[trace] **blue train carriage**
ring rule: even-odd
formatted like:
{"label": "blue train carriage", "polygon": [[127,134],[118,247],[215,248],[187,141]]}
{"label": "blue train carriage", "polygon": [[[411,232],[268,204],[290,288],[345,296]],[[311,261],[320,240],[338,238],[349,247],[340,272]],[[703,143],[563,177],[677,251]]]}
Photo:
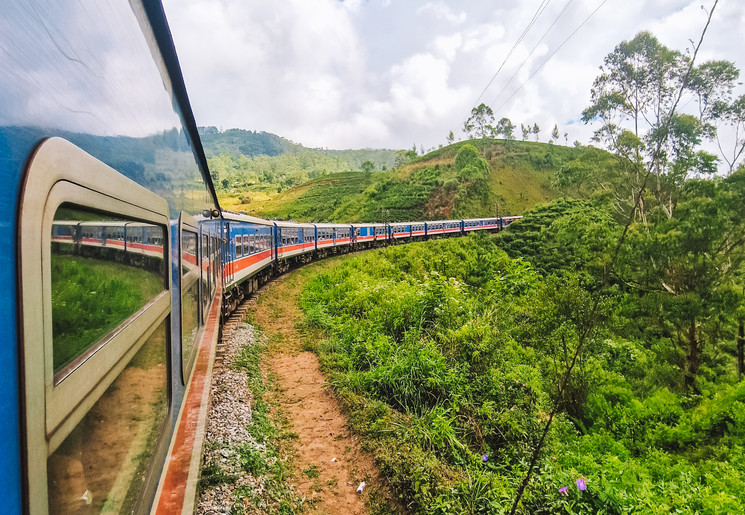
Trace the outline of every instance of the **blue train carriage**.
{"label": "blue train carriage", "polygon": [[353,243],[356,248],[366,248],[370,246],[374,243],[375,237],[374,224],[362,223],[353,223]]}
{"label": "blue train carriage", "polygon": [[99,9],[87,9],[72,0],[40,1],[32,11],[22,1],[4,5],[0,45],[9,57],[0,84],[5,99],[0,105],[0,200],[15,216],[12,223],[0,224],[0,272],[7,289],[0,299],[4,319],[0,330],[0,400],[0,469],[4,512],[38,514],[85,511],[182,513],[193,510],[206,408],[208,377],[218,331],[221,284],[222,235],[217,203],[163,11],[159,1],[108,2]]}
{"label": "blue train carriage", "polygon": [[273,222],[275,229],[275,250],[276,254],[275,259],[276,267],[280,273],[287,271],[293,265],[310,262],[315,251],[315,228],[312,224],[281,221]]}
{"label": "blue train carriage", "polygon": [[381,223],[353,223],[354,233],[354,245],[358,248],[367,248],[384,244],[388,239],[388,233],[387,224]]}
{"label": "blue train carriage", "polygon": [[243,300],[246,296],[256,291],[271,277],[274,260],[274,224],[266,220],[242,214],[233,213],[222,211],[223,229],[225,237],[223,271],[224,288],[223,307],[225,316],[233,311]]}
{"label": "blue train carriage", "polygon": [[500,230],[508,226],[512,223],[522,218],[522,216],[510,216],[506,217],[500,217],[499,222]]}
{"label": "blue train carriage", "polygon": [[412,232],[411,230],[412,237],[414,240],[418,240],[423,239],[426,235],[426,222],[413,222],[411,225]]}
{"label": "blue train carriage", "polygon": [[459,235],[462,234],[461,221],[459,220],[438,220],[436,221],[429,221],[425,223],[426,237]]}
{"label": "blue train carriage", "polygon": [[348,252],[351,247],[352,226],[348,224],[315,223],[314,226],[316,230],[316,257],[323,258],[331,254],[336,254],[342,252]]}
{"label": "blue train carriage", "polygon": [[467,233],[470,232],[480,230],[499,230],[499,220],[496,216],[492,218],[485,218],[463,219],[463,232]]}
{"label": "blue train carriage", "polygon": [[404,222],[400,223],[393,223],[389,224],[389,238],[393,241],[409,241],[412,237],[412,228],[414,224],[411,222]]}

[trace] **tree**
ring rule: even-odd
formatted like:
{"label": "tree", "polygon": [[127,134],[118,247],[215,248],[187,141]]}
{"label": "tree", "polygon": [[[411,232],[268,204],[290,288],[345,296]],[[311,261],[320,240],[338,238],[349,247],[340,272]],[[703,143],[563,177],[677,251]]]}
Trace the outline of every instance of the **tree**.
{"label": "tree", "polygon": [[521,124],[522,137],[523,141],[527,140],[531,132],[531,129],[529,125],[527,127],[525,124]]}
{"label": "tree", "polygon": [[463,188],[463,197],[475,196],[484,199],[488,198],[489,192],[488,182],[489,176],[489,166],[485,159],[480,157],[478,151],[473,145],[466,144],[461,147],[456,155],[454,164],[458,179]]}
{"label": "tree", "polygon": [[714,109],[714,117],[717,122],[730,127],[734,134],[734,141],[731,149],[728,153],[723,149],[721,140],[717,130],[717,141],[721,154],[728,166],[728,173],[732,173],[739,164],[745,150],[745,94],[730,103],[723,101],[718,102]]}
{"label": "tree", "polygon": [[450,130],[448,136],[447,135],[447,140],[448,144],[453,144],[455,139],[454,134],[452,130]]}
{"label": "tree", "polygon": [[539,138],[540,129],[539,125],[536,123],[534,123],[532,129],[532,133],[534,134],[536,142]]}
{"label": "tree", "polygon": [[[681,184],[694,173],[710,173],[714,171],[716,158],[698,148],[704,136],[712,135],[708,125],[714,111],[709,106],[711,99],[725,97],[730,84],[731,68],[726,66],[703,65],[697,72],[694,66],[696,51],[691,58],[664,46],[649,32],[641,32],[630,41],[621,42],[605,59],[599,76],[595,79],[591,93],[592,103],[583,113],[584,122],[599,121],[601,125],[595,132],[594,139],[604,143],[624,161],[622,168],[628,174],[621,183],[626,184],[625,192],[618,192],[618,202],[639,206],[638,215],[644,221],[651,207],[644,191],[650,188],[656,205],[662,208],[668,217],[673,217]],[[682,112],[679,107],[685,93],[699,99],[699,117]]]}
{"label": "tree", "polygon": [[[584,122],[599,121],[601,125],[593,139],[604,143],[622,159],[628,175],[623,182],[628,185],[625,194],[619,194],[630,204],[639,204],[638,215],[643,221],[651,208],[658,206],[671,218],[676,208],[680,188],[687,178],[695,174],[713,173],[716,168],[716,157],[699,148],[702,140],[714,136],[712,121],[717,111],[714,107],[730,95],[737,73],[731,62],[711,61],[695,68],[696,47],[691,57],[665,47],[650,32],[640,32],[630,41],[623,41],[606,57],[599,76],[595,80],[592,91],[592,103],[582,114]],[[680,107],[691,101],[698,103],[698,116],[683,112]],[[645,190],[651,190],[653,203],[649,204]],[[632,200],[636,194],[641,196],[639,202]]]}
{"label": "tree", "polygon": [[471,138],[482,138],[482,150],[485,146],[486,138],[494,135],[495,130],[494,125],[494,114],[492,109],[483,103],[478,106],[473,108],[471,112],[471,116],[464,122],[464,131]]}
{"label": "tree", "polygon": [[645,302],[640,304],[640,315],[646,327],[655,327],[685,354],[684,371],[684,386],[695,389],[695,379],[699,372],[705,347],[714,343],[724,324],[732,325],[743,299],[738,277],[745,262],[745,170],[734,173],[726,179],[691,179],[682,187],[678,206],[674,218],[660,216],[647,226],[639,223],[630,227],[627,245],[621,254],[619,277],[629,286],[643,293]]}
{"label": "tree", "polygon": [[552,131],[551,137],[554,142],[557,142],[560,136],[560,135],[557,124],[556,123]]}
{"label": "tree", "polygon": [[368,161],[363,162],[361,165],[361,171],[368,173],[372,172],[375,168],[375,167],[374,163],[368,160]]}
{"label": "tree", "polygon": [[498,135],[503,135],[505,140],[510,140],[514,139],[514,133],[515,127],[509,118],[504,117],[499,120],[495,129],[495,133]]}

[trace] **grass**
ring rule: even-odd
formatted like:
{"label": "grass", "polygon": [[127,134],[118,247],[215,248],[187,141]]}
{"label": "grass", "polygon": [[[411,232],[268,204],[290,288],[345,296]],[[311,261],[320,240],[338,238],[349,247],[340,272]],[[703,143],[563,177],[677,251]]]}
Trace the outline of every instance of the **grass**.
{"label": "grass", "polygon": [[52,254],[52,304],[53,356],[54,370],[57,371],[69,363],[102,337],[140,309],[163,290],[163,277],[155,273],[112,261],[68,255]]}

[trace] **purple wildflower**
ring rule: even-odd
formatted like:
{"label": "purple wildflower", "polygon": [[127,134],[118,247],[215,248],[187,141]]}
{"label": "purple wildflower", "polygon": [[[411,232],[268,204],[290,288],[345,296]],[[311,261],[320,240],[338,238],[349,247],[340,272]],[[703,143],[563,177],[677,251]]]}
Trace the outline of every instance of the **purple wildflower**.
{"label": "purple wildflower", "polygon": [[566,496],[568,496],[568,491],[567,493],[568,487],[566,486],[560,487],[558,491],[562,494]]}
{"label": "purple wildflower", "polygon": [[482,460],[483,462],[487,462],[488,458],[488,455],[487,454],[483,454],[482,456]]}
{"label": "purple wildflower", "polygon": [[576,482],[577,488],[581,491],[585,491],[587,488],[586,482],[584,478],[580,478],[576,480]]}

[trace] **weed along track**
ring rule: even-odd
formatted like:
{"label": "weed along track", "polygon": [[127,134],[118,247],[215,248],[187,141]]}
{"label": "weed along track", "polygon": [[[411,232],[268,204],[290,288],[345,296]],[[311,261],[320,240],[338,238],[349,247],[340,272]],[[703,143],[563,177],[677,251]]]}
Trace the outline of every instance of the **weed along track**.
{"label": "weed along track", "polygon": [[[275,281],[268,289],[269,294],[260,296],[253,314],[256,322],[268,339],[268,349],[261,367],[275,384],[268,398],[274,414],[286,418],[293,440],[293,472],[291,481],[295,486],[297,494],[304,498],[311,510],[326,513],[360,514],[366,512],[365,503],[371,492],[379,490],[380,474],[371,456],[363,452],[357,437],[352,434],[337,401],[327,386],[319,367],[319,361],[315,354],[304,349],[312,337],[301,330],[302,313],[298,306],[298,298],[307,279],[318,267],[331,267],[336,260],[305,267]],[[355,493],[362,480],[367,484],[362,494]]]}

